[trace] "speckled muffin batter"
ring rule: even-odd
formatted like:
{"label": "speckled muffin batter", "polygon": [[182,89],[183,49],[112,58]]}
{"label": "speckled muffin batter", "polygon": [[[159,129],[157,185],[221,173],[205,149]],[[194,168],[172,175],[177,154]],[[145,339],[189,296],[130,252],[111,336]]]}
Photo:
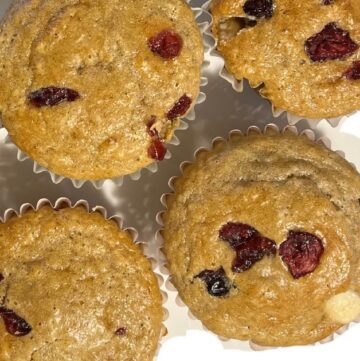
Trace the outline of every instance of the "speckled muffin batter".
{"label": "speckled muffin batter", "polygon": [[325,338],[360,315],[360,221],[360,178],[356,171],[337,154],[309,140],[305,136],[281,135],[269,132],[265,135],[232,136],[229,142],[218,143],[211,152],[201,152],[195,163],[186,166],[183,175],[175,181],[175,193],[167,197],[168,209],[164,215],[164,249],[173,281],[181,297],[195,316],[201,320],[207,328],[221,336],[243,340],[251,340],[260,345],[283,346],[309,344]]}
{"label": "speckled muffin batter", "polygon": [[13,8],[0,30],[0,76],[1,80],[0,111],[3,123],[15,143],[41,165],[58,174],[77,179],[97,179],[110,178],[131,173],[157,160],[163,159],[166,151],[164,144],[169,141],[179,122],[179,117],[185,115],[194,103],[199,93],[200,70],[203,59],[203,48],[202,39],[191,9],[184,0],[170,0],[165,2],[158,0],[120,0],[112,1],[90,0],[28,0]]}
{"label": "speckled muffin batter", "polygon": [[336,117],[348,114],[360,108],[360,4],[358,0],[306,0],[302,1],[282,0],[213,0],[211,8],[214,19],[213,31],[218,40],[218,49],[224,56],[226,67],[237,79],[248,79],[252,87],[260,87],[260,94],[269,99],[277,109],[283,109],[302,117],[318,119]]}
{"label": "speckled muffin batter", "polygon": [[120,230],[115,222],[106,220],[98,213],[88,214],[84,208],[80,207],[74,209],[66,208],[56,211],[46,206],[36,212],[30,211],[18,218],[14,217],[0,227],[0,361],[93,361],[97,360],[120,361],[149,361],[153,359],[159,341],[162,319],[162,302],[157,280],[148,261],[133,242],[127,232]]}

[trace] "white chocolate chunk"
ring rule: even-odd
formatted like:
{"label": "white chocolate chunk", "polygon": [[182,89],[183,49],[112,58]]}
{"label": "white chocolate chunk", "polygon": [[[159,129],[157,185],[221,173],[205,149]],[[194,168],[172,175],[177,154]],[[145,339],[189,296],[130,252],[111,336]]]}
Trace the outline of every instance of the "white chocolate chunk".
{"label": "white chocolate chunk", "polygon": [[334,296],[328,300],[325,306],[325,311],[328,316],[334,321],[342,324],[346,324],[350,322],[355,320],[360,314],[360,296],[356,292],[352,291],[346,291],[348,292],[341,293]]}

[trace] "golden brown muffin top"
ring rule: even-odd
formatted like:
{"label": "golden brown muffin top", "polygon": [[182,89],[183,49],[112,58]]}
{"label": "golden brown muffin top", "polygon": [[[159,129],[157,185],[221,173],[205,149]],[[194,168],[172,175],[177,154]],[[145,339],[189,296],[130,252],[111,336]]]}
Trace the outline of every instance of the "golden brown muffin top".
{"label": "golden brown muffin top", "polygon": [[[118,0],[114,1],[86,0],[29,0],[11,10],[6,22],[0,29],[0,77],[2,81],[0,96],[0,111],[4,125],[19,148],[43,166],[60,175],[80,179],[97,179],[110,178],[134,172],[164,155],[163,142],[169,141],[175,129],[179,124],[179,116],[185,114],[198,97],[200,80],[200,69],[203,58],[203,48],[201,36],[190,7],[182,0],[170,0],[165,2],[157,0]],[[71,89],[71,94],[58,94],[57,105],[45,106],[39,99],[39,90],[48,87]]]}
{"label": "golden brown muffin top", "polygon": [[[360,3],[356,0],[305,0],[300,2],[289,0],[214,0],[211,9],[214,19],[213,31],[218,40],[218,48],[224,57],[227,69],[238,79],[247,78],[253,88],[261,85],[260,94],[269,99],[275,107],[308,118],[330,118],[348,114],[360,108]],[[315,39],[307,41],[323,31],[325,31]],[[261,10],[256,13],[256,7]]]}
{"label": "golden brown muffin top", "polygon": [[[80,207],[73,209],[67,208],[56,211],[47,206],[35,212],[31,210],[20,217],[13,218],[4,224],[0,224],[0,271],[1,275],[0,290],[0,361],[35,361],[85,361],[96,360],[149,361],[153,359],[159,341],[162,319],[161,297],[156,277],[153,273],[149,262],[133,242],[127,232],[120,230],[115,222],[106,220],[98,213],[88,214],[84,208]],[[19,322],[19,316],[26,324]],[[17,321],[11,324],[11,319]],[[19,333],[23,336],[14,336]]]}
{"label": "golden brown muffin top", "polygon": [[[265,135],[233,136],[230,141],[217,144],[212,151],[200,153],[195,163],[185,167],[183,176],[175,180],[175,193],[168,197],[168,209],[164,215],[164,249],[173,281],[181,297],[195,316],[199,318],[208,329],[224,337],[253,341],[261,345],[280,346],[312,343],[325,338],[344,324],[354,320],[360,313],[360,225],[360,178],[356,171],[337,154],[303,136],[269,134]],[[246,231],[252,234],[246,239]]]}

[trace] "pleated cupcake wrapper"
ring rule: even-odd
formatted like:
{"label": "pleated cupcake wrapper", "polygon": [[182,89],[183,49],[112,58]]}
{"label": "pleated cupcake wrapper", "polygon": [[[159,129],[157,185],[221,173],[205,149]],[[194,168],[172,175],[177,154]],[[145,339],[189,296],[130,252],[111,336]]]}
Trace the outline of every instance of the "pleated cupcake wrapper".
{"label": "pleated cupcake wrapper", "polygon": [[[155,161],[147,166],[131,174],[109,179],[93,180],[82,180],[70,178],[56,174],[38,163],[17,147],[17,159],[22,162],[26,160],[29,160],[33,162],[33,171],[35,174],[48,173],[53,183],[58,184],[65,179],[69,179],[75,188],[81,188],[85,183],[89,182],[97,189],[102,189],[106,181],[112,182],[117,186],[122,186],[125,176],[135,181],[140,179],[144,168],[154,174],[159,169],[158,162]],[[205,58],[202,67],[200,85],[202,89],[208,85],[208,78],[203,75],[205,70],[210,64],[207,58],[213,46],[211,36],[210,38],[208,29],[210,25],[210,18],[209,13],[200,8],[192,8],[193,12],[195,18],[203,38]],[[185,130],[189,127],[187,121],[192,121],[196,119],[195,108],[197,105],[202,104],[206,99],[206,93],[201,90],[192,108],[185,117],[181,118],[179,127],[176,129],[172,138],[167,144],[176,146],[180,145],[180,141],[175,133],[179,130]],[[7,131],[5,140],[5,144],[16,146]],[[171,153],[168,149],[164,159],[171,159]],[[0,129],[3,128],[0,118]],[[185,0],[190,4],[191,0]]]}
{"label": "pleated cupcake wrapper", "polygon": [[[294,114],[283,109],[276,108],[267,97],[264,96],[259,93],[261,97],[269,101],[272,105],[272,111],[273,117],[277,118],[285,113],[289,124],[294,125],[302,120],[307,120],[308,124],[310,128],[315,128],[320,121],[325,120],[333,127],[337,127],[341,121],[356,113],[356,112],[339,117],[322,119],[322,118],[317,119],[313,119],[300,116]],[[219,72],[219,76],[223,79],[230,83],[232,87],[235,91],[239,93],[243,92],[244,84],[244,79],[240,80],[236,79],[226,68],[224,58],[217,49],[217,41],[214,37],[211,30],[211,26],[207,30],[207,36],[212,37],[216,45],[212,48],[211,52],[211,56],[216,57],[221,65],[221,69]],[[210,5],[212,0],[209,0],[203,4],[202,8],[210,16],[211,20],[211,25],[213,21],[212,16],[210,12]],[[253,89],[259,88],[258,86],[254,86]]]}
{"label": "pleated cupcake wrapper", "polygon": [[159,265],[155,258],[158,250],[149,242],[138,242],[138,233],[136,229],[131,227],[123,228],[123,219],[118,215],[113,215],[109,216],[107,210],[101,206],[90,207],[89,203],[85,200],[81,199],[73,203],[71,200],[65,197],[58,198],[54,203],[45,198],[40,199],[35,205],[28,203],[23,204],[17,209],[12,209],[12,208],[5,210],[3,215],[0,215],[0,223],[5,223],[14,217],[22,216],[29,211],[36,211],[45,206],[49,206],[55,210],[59,210],[65,208],[72,208],[81,207],[85,208],[88,213],[92,213],[96,212],[99,213],[107,220],[115,221],[119,228],[127,232],[135,243],[139,245],[144,255],[150,262],[154,273],[157,278],[162,297],[163,319],[161,334],[159,341],[159,345],[156,354],[157,355],[163,342],[163,338],[168,332],[165,323],[169,316],[169,312],[166,308],[167,298],[168,298],[164,282],[164,278],[161,274]]}
{"label": "pleated cupcake wrapper", "polygon": [[[211,149],[200,148],[195,151],[193,161],[186,161],[180,164],[180,176],[175,176],[170,179],[168,183],[171,192],[163,194],[161,198],[161,202],[164,208],[161,212],[158,213],[156,219],[159,226],[159,229],[156,235],[156,240],[157,246],[160,251],[158,257],[161,264],[160,270],[165,277],[165,285],[168,297],[168,301],[165,305],[166,309],[170,310],[170,314],[169,319],[164,323],[168,325],[169,333],[169,337],[184,336],[189,329],[208,330],[192,313],[182,300],[177,290],[171,280],[172,277],[167,267],[167,261],[165,256],[162,251],[164,240],[162,234],[164,224],[163,221],[163,216],[166,212],[167,208],[167,198],[175,193],[175,181],[182,176],[187,167],[197,161],[200,155],[213,150],[218,144],[227,142],[229,140],[219,137],[213,139]],[[246,136],[250,134],[284,134],[291,133],[300,136],[305,136],[312,141],[322,144],[331,150],[331,143],[329,139],[325,137],[317,137],[313,130],[307,129],[301,132],[293,125],[289,125],[281,129],[275,124],[271,123],[265,126],[263,130],[256,126],[249,127],[245,133],[238,130],[232,130],[229,134],[228,139],[241,135]],[[251,341],[243,341],[224,338],[215,334],[225,349],[252,350],[256,351],[277,348],[275,347],[265,347],[257,344]],[[317,343],[326,343],[332,341],[337,334],[341,334],[347,330],[350,324],[343,326],[333,334]],[[342,158],[346,158],[344,152],[340,151],[336,151]],[[360,318],[354,321],[355,322],[360,322]]]}

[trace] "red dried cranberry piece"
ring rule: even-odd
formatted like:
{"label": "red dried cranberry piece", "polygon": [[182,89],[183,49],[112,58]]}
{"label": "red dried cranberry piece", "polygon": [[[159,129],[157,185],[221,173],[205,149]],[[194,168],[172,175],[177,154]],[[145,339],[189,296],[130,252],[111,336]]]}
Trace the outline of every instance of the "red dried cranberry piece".
{"label": "red dried cranberry piece", "polygon": [[0,281],[1,283],[4,279],[4,276],[0,273]]}
{"label": "red dried cranberry piece", "polygon": [[124,336],[126,334],[127,330],[125,327],[121,327],[115,331],[115,335],[118,336]]}
{"label": "red dried cranberry piece", "polygon": [[12,335],[17,337],[24,336],[28,334],[32,331],[32,327],[22,318],[15,313],[15,312],[4,307],[0,307],[0,315],[3,319],[5,326],[6,330]]}
{"label": "red dried cranberry piece", "polygon": [[152,137],[160,138],[158,132],[156,128],[152,128],[156,121],[156,116],[152,115],[147,123],[148,134]]}
{"label": "red dried cranberry piece", "polygon": [[161,161],[162,160],[163,160],[166,154],[167,150],[162,141],[158,138],[154,137],[148,149],[148,154],[150,158]]}
{"label": "red dried cranberry piece", "polygon": [[256,17],[257,18],[266,18],[268,19],[272,17],[274,8],[273,4],[273,0],[247,0],[244,5],[243,8],[244,11],[247,15]]}
{"label": "red dried cranberry piece", "polygon": [[338,27],[336,23],[333,22],[326,25],[322,31],[309,38],[305,43],[305,50],[312,61],[317,62],[321,62],[329,60],[343,59],[353,54],[359,47],[351,38],[349,32]]}
{"label": "red dried cranberry piece", "polygon": [[167,29],[162,31],[148,40],[148,45],[151,51],[156,54],[167,60],[172,59],[176,57],[180,54],[183,44],[182,38],[173,29]]}
{"label": "red dried cranberry piece", "polygon": [[220,267],[217,271],[211,270],[205,270],[194,277],[199,278],[206,283],[208,293],[213,296],[217,297],[221,297],[227,295],[230,291],[230,283],[228,278],[223,267]]}
{"label": "red dried cranberry piece", "polygon": [[276,243],[270,239],[260,236],[256,235],[239,244],[236,248],[236,257],[232,264],[232,268],[233,272],[240,273],[245,271],[251,268],[253,264],[261,260],[265,256],[276,256]]}
{"label": "red dried cranberry piece", "polygon": [[150,158],[161,161],[162,160],[163,160],[166,154],[167,150],[159,135],[159,134],[156,128],[152,128],[156,121],[156,117],[152,115],[150,119],[147,123],[148,133],[151,136],[152,140],[150,145],[148,149],[148,154]]}
{"label": "red dried cranberry piece", "polygon": [[219,232],[219,237],[223,240],[229,242],[232,248],[236,248],[239,244],[244,242],[258,233],[254,228],[246,224],[240,223],[229,222],[222,227]]}
{"label": "red dried cranberry piece", "polygon": [[46,106],[53,106],[65,101],[72,102],[78,99],[81,95],[76,91],[68,88],[52,87],[46,87],[32,92],[28,95],[28,99],[32,105],[39,108]]}
{"label": "red dried cranberry piece", "polygon": [[350,80],[360,80],[360,61],[354,61],[352,65],[349,69],[344,72],[343,76]]}
{"label": "red dried cranberry piece", "polygon": [[289,271],[294,278],[297,279],[313,272],[319,264],[322,255],[324,251],[324,248],[321,240],[314,235],[306,232],[300,232],[290,231],[286,240],[280,246],[279,253],[283,261],[288,267]]}
{"label": "red dried cranberry piece", "polygon": [[236,251],[236,256],[233,262],[232,269],[235,272],[239,273],[248,270],[255,263],[261,260],[265,256],[276,255],[276,243],[268,238],[264,237],[254,228],[246,224],[230,222],[221,227],[219,234],[219,238],[229,243],[232,248]]}
{"label": "red dried cranberry piece", "polygon": [[185,114],[189,109],[191,105],[192,101],[192,99],[185,94],[184,94],[167,113],[167,117],[169,120],[173,120]]}

